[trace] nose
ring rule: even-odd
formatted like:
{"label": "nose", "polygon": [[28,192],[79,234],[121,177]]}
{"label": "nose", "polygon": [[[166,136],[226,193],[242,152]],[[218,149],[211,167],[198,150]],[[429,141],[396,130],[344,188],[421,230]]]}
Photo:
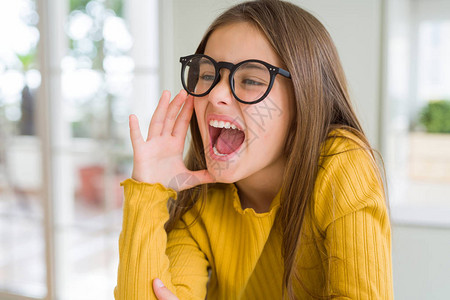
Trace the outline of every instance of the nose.
{"label": "nose", "polygon": [[230,71],[226,69],[222,69],[220,72],[220,79],[210,92],[208,96],[209,101],[214,105],[229,105],[233,102],[234,98],[231,89],[229,81],[229,77]]}

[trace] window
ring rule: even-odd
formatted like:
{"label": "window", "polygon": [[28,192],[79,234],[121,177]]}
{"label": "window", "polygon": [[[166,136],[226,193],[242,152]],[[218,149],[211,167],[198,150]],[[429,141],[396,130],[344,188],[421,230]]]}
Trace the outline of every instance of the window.
{"label": "window", "polygon": [[[128,115],[135,112],[144,124],[148,122],[159,98],[158,33],[158,1],[91,0],[35,0],[0,1],[0,38],[2,42],[0,56],[0,295],[15,295],[40,299],[47,297],[62,299],[111,299],[116,281],[118,257],[118,243],[122,214],[122,189],[118,183],[131,175],[132,153],[128,135]],[[49,120],[41,112],[46,104],[50,108]],[[42,97],[42,86],[47,87],[48,97]],[[38,52],[42,44],[49,51],[45,54]],[[42,148],[49,150],[51,155],[48,161]],[[43,130],[48,120],[48,134]],[[52,177],[44,176],[49,170]],[[45,63],[44,54],[49,60]]]}
{"label": "window", "polygon": [[450,226],[450,203],[448,195],[450,194],[450,38],[450,3],[443,1],[404,0],[388,6],[387,31],[386,104],[384,117],[385,131],[385,150],[390,180],[391,204],[392,216],[395,222],[401,222],[442,226]]}
{"label": "window", "polygon": [[41,80],[40,72],[37,67],[36,49],[39,40],[38,19],[35,1],[0,1],[0,40],[2,44],[0,52],[0,242],[0,289],[13,293],[18,292],[24,295],[42,298],[46,293],[46,284],[45,251],[42,200],[40,193],[43,183],[41,179],[40,138],[36,136],[35,115],[36,92]]}

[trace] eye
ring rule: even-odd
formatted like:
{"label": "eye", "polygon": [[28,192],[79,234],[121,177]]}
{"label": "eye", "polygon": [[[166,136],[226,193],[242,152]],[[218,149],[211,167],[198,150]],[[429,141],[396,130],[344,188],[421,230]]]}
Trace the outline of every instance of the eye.
{"label": "eye", "polygon": [[201,76],[200,74],[200,79],[203,81],[214,81],[215,77],[214,75],[208,74],[202,74]]}
{"label": "eye", "polygon": [[264,83],[251,79],[243,79],[242,82],[242,84],[250,86],[260,86],[265,85]]}

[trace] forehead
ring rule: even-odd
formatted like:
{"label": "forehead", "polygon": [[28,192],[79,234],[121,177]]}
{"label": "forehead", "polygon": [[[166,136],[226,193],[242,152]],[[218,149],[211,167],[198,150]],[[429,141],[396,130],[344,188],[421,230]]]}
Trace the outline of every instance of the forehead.
{"label": "forehead", "polygon": [[235,63],[249,59],[259,59],[275,65],[280,65],[280,60],[265,36],[258,28],[249,23],[242,22],[224,25],[213,31],[208,40],[205,49],[204,54],[212,57],[217,61],[225,61]]}

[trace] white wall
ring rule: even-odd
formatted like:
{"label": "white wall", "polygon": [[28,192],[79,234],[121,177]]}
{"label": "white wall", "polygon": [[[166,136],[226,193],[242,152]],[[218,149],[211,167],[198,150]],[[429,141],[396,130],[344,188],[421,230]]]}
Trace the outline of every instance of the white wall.
{"label": "white wall", "polygon": [[292,2],[306,9],[314,15],[324,24],[331,35],[336,45],[348,80],[351,97],[359,118],[370,141],[376,149],[379,144],[379,130],[378,121],[380,102],[380,84],[379,79],[380,69],[381,33],[381,0],[343,0],[339,1],[325,0],[297,0]]}
{"label": "white wall", "polygon": [[446,228],[431,228],[416,226],[407,226],[397,225],[392,227],[393,246],[392,250],[393,254],[393,266],[394,294],[396,300],[434,300],[449,299],[450,291],[450,229]]}

